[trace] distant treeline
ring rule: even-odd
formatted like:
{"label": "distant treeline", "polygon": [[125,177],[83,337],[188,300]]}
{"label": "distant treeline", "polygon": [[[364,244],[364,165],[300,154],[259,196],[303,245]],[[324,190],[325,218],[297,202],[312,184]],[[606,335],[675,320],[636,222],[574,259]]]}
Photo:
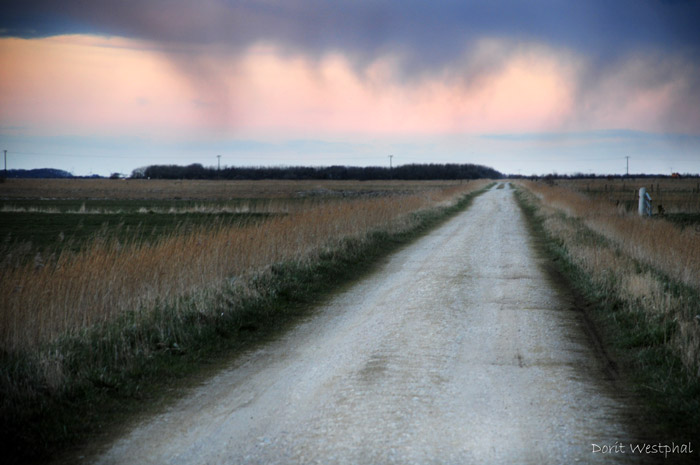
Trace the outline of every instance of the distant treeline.
{"label": "distant treeline", "polygon": [[132,171],[132,178],[169,179],[207,179],[252,180],[272,179],[281,180],[386,180],[390,179],[409,180],[446,180],[492,178],[502,178],[502,174],[494,169],[480,165],[468,164],[411,164],[398,166],[393,168],[383,167],[355,167],[341,166],[319,167],[226,167],[219,170],[215,167],[204,167],[199,164],[192,164],[187,166],[169,165],[153,165]]}
{"label": "distant treeline", "polygon": [[617,174],[613,175],[597,174],[589,174],[577,173],[569,175],[570,174],[555,174],[540,175],[532,175],[528,176],[522,175],[509,175],[506,177],[513,179],[541,179],[545,180],[564,179],[597,179],[618,180],[622,180],[640,178],[640,179],[647,178],[696,178],[700,177],[700,174],[696,173],[686,173],[682,174],[678,173],[673,173],[672,175],[664,174],[635,174],[623,175]]}
{"label": "distant treeline", "polygon": [[[63,170],[50,168],[42,168],[40,169],[32,169],[28,170],[22,169],[15,169],[7,170],[6,178],[73,178],[73,175],[69,172]],[[4,176],[6,174],[0,171],[0,176]]]}
{"label": "distant treeline", "polygon": [[[131,177],[141,179],[145,178],[158,179],[210,179],[251,180],[271,179],[292,180],[322,180],[326,179],[347,180],[384,180],[388,179],[411,180],[447,180],[487,178],[494,179],[506,177],[513,179],[596,179],[663,178],[699,178],[699,173],[649,174],[612,175],[575,173],[571,174],[549,174],[537,176],[505,175],[491,168],[480,165],[468,164],[413,164],[397,166],[392,169],[385,167],[349,167],[345,166],[313,167],[226,167],[219,170],[215,167],[204,167],[200,164],[192,164],[187,166],[169,165],[153,165],[133,170]],[[60,169],[42,168],[29,170],[13,169],[6,172],[0,169],[0,179],[11,178],[102,178],[98,175],[75,176],[71,173]],[[125,177],[119,173],[113,173],[109,178],[120,179]]]}

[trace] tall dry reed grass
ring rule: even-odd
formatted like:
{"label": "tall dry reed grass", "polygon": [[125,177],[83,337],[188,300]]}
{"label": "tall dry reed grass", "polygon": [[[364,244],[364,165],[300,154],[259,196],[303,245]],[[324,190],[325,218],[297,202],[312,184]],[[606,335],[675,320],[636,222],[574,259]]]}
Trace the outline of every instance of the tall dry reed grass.
{"label": "tall dry reed grass", "polygon": [[115,241],[95,240],[92,245],[77,253],[65,252],[50,258],[39,257],[31,263],[17,264],[0,269],[0,348],[9,351],[32,349],[57,338],[110,320],[129,311],[147,311],[158,302],[169,302],[186,295],[205,292],[214,292],[228,282],[258,272],[275,263],[291,260],[311,260],[321,251],[348,237],[361,237],[375,230],[401,230],[411,225],[411,214],[420,210],[452,202],[459,196],[482,187],[486,182],[474,182],[467,185],[425,191],[415,195],[388,196],[373,198],[358,198],[341,202],[332,202],[274,217],[262,222],[241,227],[225,227],[220,225],[164,237],[151,244],[122,244]]}
{"label": "tall dry reed grass", "polygon": [[[700,314],[696,300],[680,292],[672,292],[665,277],[693,289],[696,296],[700,289],[700,235],[690,228],[682,229],[666,221],[649,219],[615,206],[604,200],[596,200],[582,193],[566,188],[534,182],[522,182],[523,186],[539,199],[544,228],[551,235],[563,243],[571,260],[585,271],[597,288],[607,295],[623,301],[628,311],[644,321],[645,326],[662,330],[663,342],[676,353],[687,370],[693,377],[700,377],[700,325],[696,315]],[[590,236],[589,231],[597,234],[598,238]]]}
{"label": "tall dry reed grass", "polygon": [[559,180],[555,182],[560,186],[583,193],[598,200],[603,200],[615,204],[625,204],[632,210],[636,210],[636,204],[638,197],[638,192],[641,187],[645,187],[652,198],[655,206],[661,205],[667,213],[700,213],[700,178],[620,178],[612,180],[597,178],[599,179],[579,179]]}
{"label": "tall dry reed grass", "polygon": [[606,237],[632,257],[662,271],[672,278],[700,290],[700,235],[691,228],[682,229],[669,222],[661,220],[651,220],[601,200],[593,199],[583,193],[562,187],[545,185],[545,183],[525,181],[523,185],[529,190],[534,193],[546,204],[566,213],[570,216],[579,218],[592,230]]}

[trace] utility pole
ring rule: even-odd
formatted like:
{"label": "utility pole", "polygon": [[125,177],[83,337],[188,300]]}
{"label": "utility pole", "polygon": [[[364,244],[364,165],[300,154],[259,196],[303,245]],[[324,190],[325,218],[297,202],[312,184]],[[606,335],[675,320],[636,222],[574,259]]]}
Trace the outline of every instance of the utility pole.
{"label": "utility pole", "polygon": [[626,156],[625,159],[626,157],[627,166],[626,171],[626,175],[629,176],[629,160],[630,156]]}
{"label": "utility pole", "polygon": [[389,155],[390,165],[390,179],[393,179],[393,168],[392,163],[393,155]]}
{"label": "utility pole", "polygon": [[7,150],[4,150],[4,174],[6,178],[7,176]]}
{"label": "utility pole", "polygon": [[221,155],[217,155],[218,163],[217,174],[217,178],[220,178],[220,163]]}

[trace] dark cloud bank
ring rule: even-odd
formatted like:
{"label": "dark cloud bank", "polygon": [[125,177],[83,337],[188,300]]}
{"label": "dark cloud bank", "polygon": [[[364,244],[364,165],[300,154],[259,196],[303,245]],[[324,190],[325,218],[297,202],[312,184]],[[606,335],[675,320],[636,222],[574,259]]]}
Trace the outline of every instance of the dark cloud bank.
{"label": "dark cloud bank", "polygon": [[220,96],[226,91],[217,83],[215,73],[197,56],[216,50],[230,55],[244,51],[259,40],[274,44],[281,51],[319,58],[330,52],[342,52],[360,72],[367,63],[380,56],[391,53],[401,56],[400,79],[413,79],[449,68],[463,77],[466,86],[496,70],[507,58],[508,50],[494,57],[473,57],[477,40],[486,37],[500,40],[513,50],[522,44],[540,44],[553,49],[573,52],[585,60],[585,68],[579,71],[577,97],[581,109],[605,104],[604,88],[598,85],[619,71],[626,61],[643,55],[650,64],[642,74],[633,76],[620,98],[624,99],[639,89],[651,89],[669,82],[678,82],[676,111],[660,119],[684,122],[684,127],[700,124],[700,105],[687,104],[700,101],[700,0],[444,0],[433,2],[421,0],[265,0],[251,1],[203,0],[196,2],[188,0],[24,0],[4,9],[0,25],[0,34],[5,36],[38,37],[72,33],[111,35],[146,40],[161,48],[177,69],[206,94],[208,89]]}
{"label": "dark cloud bank", "polygon": [[463,52],[475,38],[486,36],[515,40],[536,41],[572,49],[603,61],[641,49],[682,52],[695,60],[700,49],[700,35],[697,30],[700,13],[700,1],[665,0],[536,0],[445,1],[429,2],[418,0],[391,1],[323,0],[278,0],[244,1],[207,0],[196,2],[181,0],[62,0],[26,0],[4,8],[0,28],[5,36],[35,37],[69,33],[91,33],[124,36],[175,45],[199,45],[214,44],[240,50],[261,39],[311,55],[340,50],[359,60],[368,59],[389,50],[402,52],[412,66],[434,66],[452,59]]}

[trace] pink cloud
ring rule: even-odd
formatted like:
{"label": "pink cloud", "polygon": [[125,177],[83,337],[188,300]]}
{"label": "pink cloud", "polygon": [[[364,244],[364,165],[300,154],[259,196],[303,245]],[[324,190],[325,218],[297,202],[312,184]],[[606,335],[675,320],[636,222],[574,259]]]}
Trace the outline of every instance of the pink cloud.
{"label": "pink cloud", "polygon": [[492,132],[535,132],[592,127],[658,130],[684,87],[674,80],[661,85],[628,85],[642,65],[631,64],[601,79],[581,100],[579,77],[585,63],[564,51],[531,44],[512,44],[496,40],[484,40],[474,45],[472,54],[444,69],[412,78],[401,74],[399,56],[383,56],[359,69],[342,54],[329,54],[318,59],[284,53],[272,46],[258,43],[239,55],[217,50],[157,50],[147,43],[127,39],[86,36],[64,36],[33,40],[0,39],[0,100],[0,124],[29,127],[39,131],[111,134],[150,134],[165,137],[186,132],[234,135],[387,135],[474,134]]}
{"label": "pink cloud", "polygon": [[568,69],[560,66],[553,57],[543,54],[535,56],[514,56],[502,66],[480,79],[478,84],[466,86],[459,69],[413,80],[401,77],[395,57],[382,57],[359,72],[342,55],[329,55],[319,61],[312,61],[300,56],[284,56],[271,47],[259,46],[250,49],[241,59],[231,83],[236,104],[245,116],[238,128],[245,131],[287,131],[382,134],[419,134],[474,133],[494,131],[515,131],[548,130],[570,110],[571,90],[567,80]]}
{"label": "pink cloud", "polygon": [[144,130],[168,130],[193,124],[197,121],[187,103],[188,86],[177,76],[173,75],[169,65],[161,56],[133,42],[117,38],[111,39],[81,36],[64,36],[37,40],[7,39],[0,40],[0,58],[5,65],[0,76],[0,94],[3,104],[0,116],[1,121],[43,130],[120,133]]}
{"label": "pink cloud", "polygon": [[700,125],[700,109],[687,97],[694,94],[693,87],[700,70],[696,66],[672,56],[651,54],[633,56],[610,67],[607,72],[594,81],[579,82],[581,91],[577,98],[578,106],[573,113],[571,123],[577,127],[587,129],[626,128],[643,131],[660,132],[696,133]]}

